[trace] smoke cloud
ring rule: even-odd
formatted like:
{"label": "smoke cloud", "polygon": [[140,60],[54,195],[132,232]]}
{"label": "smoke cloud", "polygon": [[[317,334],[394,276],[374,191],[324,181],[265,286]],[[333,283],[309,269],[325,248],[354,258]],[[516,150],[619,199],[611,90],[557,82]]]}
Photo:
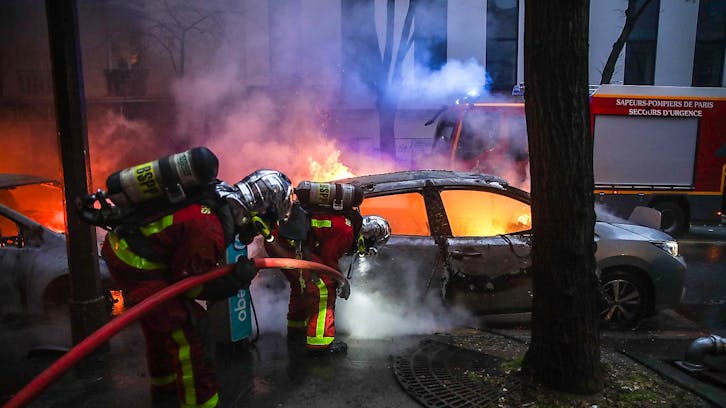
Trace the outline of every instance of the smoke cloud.
{"label": "smoke cloud", "polygon": [[375,270],[365,257],[358,260],[355,274],[351,281],[351,294],[348,300],[338,300],[336,312],[336,327],[355,338],[381,338],[417,334],[427,334],[475,324],[475,319],[466,311],[454,306],[444,306],[440,297],[440,290],[437,282],[432,282],[427,291],[427,274],[414,264],[412,260],[401,259],[397,264],[395,270]]}
{"label": "smoke cloud", "polygon": [[[412,260],[398,262],[396,271],[378,270],[365,256],[357,260],[351,281],[351,294],[348,300],[338,299],[336,305],[336,331],[353,338],[382,338],[418,334],[427,334],[449,330],[458,327],[476,325],[477,319],[465,310],[455,306],[443,306],[437,282],[432,282],[427,291],[427,278]],[[253,281],[250,291],[257,315],[260,333],[286,333],[286,319],[289,296],[289,283],[278,270],[266,270]],[[249,251],[251,257],[262,257],[267,256],[259,236],[250,246]],[[346,272],[350,262],[350,258],[345,257],[341,262],[340,269]]]}

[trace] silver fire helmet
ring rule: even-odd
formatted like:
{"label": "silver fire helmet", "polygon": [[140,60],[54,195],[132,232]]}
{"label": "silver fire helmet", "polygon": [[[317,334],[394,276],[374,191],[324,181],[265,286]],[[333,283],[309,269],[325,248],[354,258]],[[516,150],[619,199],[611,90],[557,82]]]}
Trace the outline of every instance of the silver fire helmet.
{"label": "silver fire helmet", "polygon": [[250,222],[252,216],[259,216],[271,223],[287,220],[291,211],[293,190],[291,181],[287,176],[278,171],[265,169],[261,169],[254,172],[233,185],[238,193],[227,198],[234,204],[235,221],[238,226],[244,225]]}
{"label": "silver fire helmet", "polygon": [[374,215],[371,215],[363,217],[360,233],[361,243],[360,251],[365,254],[376,254],[387,242],[391,235],[391,228],[388,222],[382,217]]}

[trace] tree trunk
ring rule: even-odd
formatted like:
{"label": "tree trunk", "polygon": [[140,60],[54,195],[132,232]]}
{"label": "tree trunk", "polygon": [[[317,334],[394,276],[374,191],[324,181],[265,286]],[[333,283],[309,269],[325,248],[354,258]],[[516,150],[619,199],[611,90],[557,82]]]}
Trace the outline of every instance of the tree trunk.
{"label": "tree trunk", "polygon": [[600,360],[599,320],[597,306],[597,285],[595,266],[592,142],[590,131],[588,92],[588,26],[589,2],[527,0],[525,8],[525,77],[527,85],[525,103],[529,140],[531,174],[533,230],[532,269],[534,295],[530,346],[523,361],[523,372],[545,386],[570,392],[588,394],[602,390],[603,382]]}
{"label": "tree trunk", "polygon": [[616,63],[634,27],[636,22],[643,11],[652,0],[645,0],[636,11],[636,0],[628,0],[628,6],[625,12],[625,22],[622,30],[618,38],[614,44],[603,69],[600,84],[608,84],[611,82],[614,72]]}

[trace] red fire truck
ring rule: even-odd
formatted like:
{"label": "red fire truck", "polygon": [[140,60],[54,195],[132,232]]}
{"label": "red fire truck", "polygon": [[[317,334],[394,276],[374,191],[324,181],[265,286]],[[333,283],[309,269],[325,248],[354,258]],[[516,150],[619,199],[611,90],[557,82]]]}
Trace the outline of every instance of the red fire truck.
{"label": "red fire truck", "polygon": [[[724,184],[726,172],[726,88],[710,88],[617,85],[591,87],[591,123],[594,142],[594,171],[596,200],[616,215],[627,217],[636,206],[648,206],[661,211],[661,228],[674,236],[687,232],[691,221],[726,222],[726,200]],[[520,100],[470,102],[464,101],[448,108],[439,115],[433,145],[434,154],[445,157],[446,165],[458,170],[472,170],[501,175],[516,184],[527,185],[528,160],[524,103]]]}

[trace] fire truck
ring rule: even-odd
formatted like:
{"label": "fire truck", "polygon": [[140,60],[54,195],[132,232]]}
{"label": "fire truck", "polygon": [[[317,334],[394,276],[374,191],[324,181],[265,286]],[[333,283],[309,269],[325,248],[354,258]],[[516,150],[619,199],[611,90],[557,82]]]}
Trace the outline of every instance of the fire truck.
{"label": "fire truck", "polygon": [[[724,185],[726,172],[726,88],[716,88],[616,85],[602,85],[590,87],[590,109],[594,151],[593,159],[596,202],[615,215],[626,218],[637,205],[651,207],[661,211],[661,229],[677,237],[688,231],[691,221],[726,223],[726,198]],[[447,167],[458,170],[476,171],[501,175],[516,185],[528,185],[528,158],[524,103],[520,95],[507,100],[493,101],[463,100],[439,112],[428,124],[436,121],[432,157],[442,158]]]}

